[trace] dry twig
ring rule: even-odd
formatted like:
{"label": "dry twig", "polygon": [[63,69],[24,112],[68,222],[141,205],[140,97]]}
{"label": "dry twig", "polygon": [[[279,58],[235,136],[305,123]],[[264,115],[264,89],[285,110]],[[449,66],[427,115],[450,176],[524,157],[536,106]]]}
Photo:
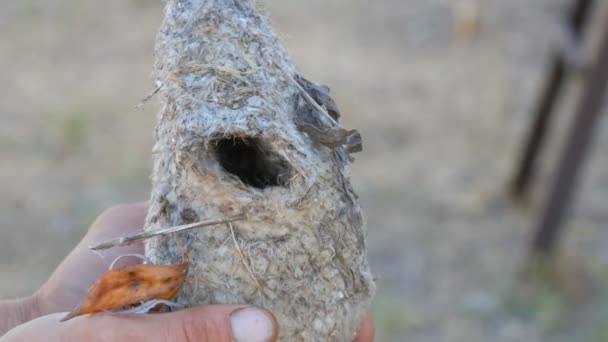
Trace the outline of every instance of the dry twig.
{"label": "dry twig", "polygon": [[263,293],[261,285],[249,265],[245,256],[236,239],[234,229],[231,223],[227,223],[228,226],[230,230],[232,239],[239,254],[240,254],[241,260],[245,268],[248,272],[254,281],[260,293]]}
{"label": "dry twig", "polygon": [[109,241],[104,242],[95,246],[88,247],[93,250],[101,250],[119,246],[129,245],[136,242],[151,238],[156,236],[165,235],[186,230],[236,221],[245,219],[246,217],[244,213],[239,214],[220,219],[210,219],[189,224],[171,227],[152,230],[144,231],[131,235],[114,239]]}

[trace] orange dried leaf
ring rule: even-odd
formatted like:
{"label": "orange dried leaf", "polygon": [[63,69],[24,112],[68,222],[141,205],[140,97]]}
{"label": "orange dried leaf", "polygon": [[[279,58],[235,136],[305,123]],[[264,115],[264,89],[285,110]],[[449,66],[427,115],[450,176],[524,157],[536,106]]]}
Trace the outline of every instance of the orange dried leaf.
{"label": "orange dried leaf", "polygon": [[186,262],[170,265],[157,265],[141,264],[108,271],[99,278],[88,291],[81,303],[61,321],[65,321],[81,315],[103,311],[121,309],[146,301],[156,299],[171,299],[180,289],[185,279],[190,262]]}

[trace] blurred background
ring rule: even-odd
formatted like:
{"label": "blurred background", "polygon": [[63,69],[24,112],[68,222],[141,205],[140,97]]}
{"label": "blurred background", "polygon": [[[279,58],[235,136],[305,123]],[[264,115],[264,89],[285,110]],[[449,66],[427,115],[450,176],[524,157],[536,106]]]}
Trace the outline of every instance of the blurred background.
{"label": "blurred background", "polygon": [[[356,156],[352,178],[367,216],[369,257],[379,285],[372,312],[377,322],[377,341],[608,341],[608,122],[601,120],[559,250],[562,267],[558,272],[537,272],[534,277],[521,277],[532,231],[558,151],[573,110],[572,99],[580,87],[578,78],[571,81],[561,102],[528,206],[515,205],[508,199],[506,187],[517,161],[553,48],[559,42],[561,22],[570,2],[563,0],[311,0],[305,1],[263,0],[277,30],[306,77],[329,84],[343,114],[344,127],[361,129],[364,139],[364,152]],[[139,110],[134,107],[155,88],[150,77],[154,39],[162,17],[162,2],[149,0],[0,0],[0,297],[26,295],[37,289],[85,232],[96,215],[113,204],[147,199],[150,188],[152,133],[158,104],[155,98]],[[594,30],[608,6],[604,2],[594,10],[590,32]]]}

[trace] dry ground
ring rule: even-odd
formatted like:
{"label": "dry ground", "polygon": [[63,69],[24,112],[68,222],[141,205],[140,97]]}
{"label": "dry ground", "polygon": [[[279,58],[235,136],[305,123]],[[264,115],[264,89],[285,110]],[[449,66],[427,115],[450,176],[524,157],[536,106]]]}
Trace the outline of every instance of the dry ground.
{"label": "dry ground", "polygon": [[[563,250],[571,266],[565,276],[566,290],[541,277],[535,288],[522,289],[517,280],[538,201],[527,211],[517,210],[505,199],[504,190],[550,48],[558,39],[558,19],[566,0],[482,0],[480,34],[473,39],[456,35],[453,8],[460,0],[302,1],[271,0],[264,2],[289,49],[307,76],[331,85],[345,118],[345,125],[363,130],[366,151],[356,158],[353,179],[367,213],[371,262],[378,279],[378,293],[373,310],[378,324],[378,341],[608,341],[608,252],[608,158],[608,124],[603,121],[576,207],[572,214]],[[152,43],[161,18],[161,3],[153,0],[22,0],[0,2],[0,278],[0,296],[25,295],[40,285],[100,211],[115,203],[145,199],[149,190],[151,135],[157,105],[153,100],[140,111],[133,108],[151,89]],[[571,103],[565,101],[553,141],[558,144],[563,122],[567,122]],[[540,175],[539,194],[553,164],[551,152]]]}

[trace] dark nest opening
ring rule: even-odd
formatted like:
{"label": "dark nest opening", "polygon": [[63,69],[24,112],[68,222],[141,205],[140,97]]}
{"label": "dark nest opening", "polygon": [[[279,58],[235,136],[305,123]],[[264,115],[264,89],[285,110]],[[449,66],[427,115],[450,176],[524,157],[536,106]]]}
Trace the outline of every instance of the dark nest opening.
{"label": "dark nest opening", "polygon": [[289,183],[289,179],[291,178],[292,170],[289,164],[286,160],[273,150],[272,146],[262,139],[253,137],[224,137],[214,141],[215,152],[217,159],[224,170],[229,173],[239,178],[245,184],[260,189],[276,186],[286,187]]}

